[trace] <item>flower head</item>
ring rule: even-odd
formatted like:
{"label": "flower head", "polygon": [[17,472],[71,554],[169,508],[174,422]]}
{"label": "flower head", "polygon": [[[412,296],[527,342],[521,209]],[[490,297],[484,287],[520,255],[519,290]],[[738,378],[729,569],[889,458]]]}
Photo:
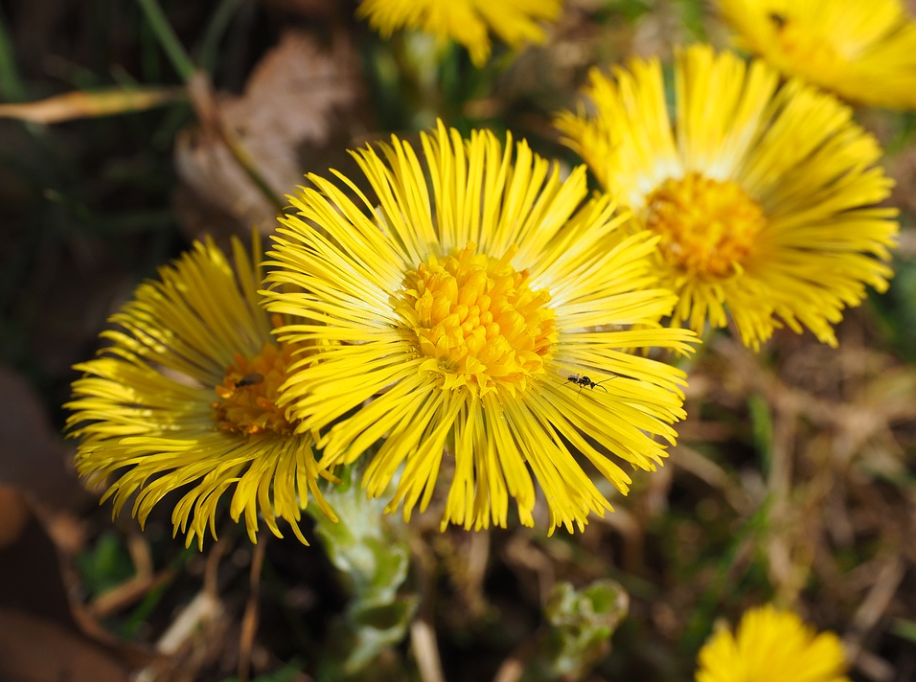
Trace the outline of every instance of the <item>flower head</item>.
{"label": "flower head", "polygon": [[380,496],[403,466],[389,511],[403,503],[406,518],[415,505],[428,506],[440,470],[454,469],[443,522],[478,528],[506,524],[509,497],[516,499],[520,521],[531,526],[536,495],[531,473],[544,489],[553,527],[582,527],[591,511],[602,514],[610,505],[582,467],[586,461],[624,492],[630,480],[610,454],[642,469],[654,469],[665,453],[653,435],[674,442],[672,422],[682,417],[681,371],[633,352],[653,346],[687,351],[693,334],[659,327],[657,321],[675,302],[669,291],[655,288],[650,258],[656,241],[645,231],[627,237],[607,196],[576,210],[587,192],[583,166],[561,181],[558,167],[534,155],[525,143],[501,145],[492,133],[476,131],[468,141],[440,124],[436,133],[422,135],[422,155],[400,140],[353,153],[369,183],[369,194],[339,173],[339,183],[310,174],[312,186],[291,200],[299,215],[283,218],[271,254],[275,268],[266,280],[282,287],[267,293],[267,309],[290,316],[294,323],[279,329],[280,338],[296,343],[331,342],[321,353],[300,361],[280,397],[305,430],[320,429],[323,468],[354,461],[384,436],[363,477],[370,496]]}
{"label": "flower head", "polygon": [[818,633],[790,611],[781,611],[769,605],[747,611],[742,618],[735,634],[724,628],[713,634],[700,651],[698,658],[699,668],[696,675],[696,682],[769,682],[774,679],[783,682],[850,682],[845,676],[846,664],[844,650],[838,637],[830,632]]}
{"label": "flower head", "polygon": [[566,140],[588,163],[603,186],[633,210],[640,222],[660,237],[656,260],[664,282],[681,297],[672,319],[699,332],[707,325],[722,328],[732,316],[744,344],[756,348],[783,324],[798,332],[807,326],[823,343],[836,344],[832,324],[841,320],[843,308],[861,303],[867,284],[883,292],[892,273],[885,263],[897,232],[896,210],[875,206],[887,197],[892,183],[876,164],[882,152],[874,138],[853,123],[851,110],[829,96],[793,80],[780,87],[777,73],[760,60],[747,64],[731,53],[715,54],[708,46],[695,46],[678,53],[675,68],[675,125],[672,131],[659,62],[634,60],[627,69],[616,69],[613,79],[594,71],[587,92],[594,105],[593,114],[563,112],[556,121]]}
{"label": "flower head", "polygon": [[360,18],[368,18],[370,25],[387,38],[397,29],[405,27],[418,29],[437,37],[441,41],[452,39],[467,48],[474,64],[480,66],[488,59],[491,49],[489,31],[493,32],[509,46],[517,47],[527,42],[543,42],[545,33],[538,22],[555,20],[559,14],[563,0],[362,0],[357,12]]}
{"label": "flower head", "polygon": [[737,33],[740,46],[762,57],[784,74],[796,76],[833,92],[850,101],[894,108],[916,108],[916,23],[908,16],[901,0],[768,0],[716,0],[725,18]]}
{"label": "flower head", "polygon": [[133,513],[142,525],[155,505],[170,491],[185,488],[171,515],[176,532],[187,532],[187,545],[196,537],[201,547],[208,525],[214,537],[217,506],[224,493],[234,487],[229,513],[236,522],[243,514],[250,539],[256,543],[259,513],[273,534],[282,536],[276,518],[286,519],[301,542],[306,542],[297,525],[310,490],[326,515],[334,516],[315,484],[319,474],[309,435],[296,433],[296,421],[277,405],[277,393],[300,346],[274,341],[271,320],[257,303],[261,269],[236,239],[233,244],[233,264],[209,239],[160,271],[160,280],[145,283],[110,321],[120,327],[100,334],[112,344],[102,349],[99,357],[74,367],[85,374],[74,383],[68,423],[71,435],[82,437],[76,457],[76,469],[94,486],[109,485],[103,500],[113,496],[116,515],[134,493]]}

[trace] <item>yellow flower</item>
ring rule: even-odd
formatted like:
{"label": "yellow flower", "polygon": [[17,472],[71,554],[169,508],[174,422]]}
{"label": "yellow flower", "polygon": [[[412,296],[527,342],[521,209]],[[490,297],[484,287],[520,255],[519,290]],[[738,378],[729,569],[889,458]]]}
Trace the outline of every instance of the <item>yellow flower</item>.
{"label": "yellow flower", "polygon": [[724,327],[730,314],[745,344],[755,349],[783,324],[800,333],[807,326],[821,342],[836,345],[832,324],[841,321],[843,308],[860,304],[869,285],[883,292],[892,273],[885,263],[898,229],[895,209],[875,207],[888,196],[892,183],[876,164],[882,152],[874,138],[852,122],[852,111],[828,95],[794,80],[780,86],[777,73],[759,59],[747,64],[731,53],[716,54],[707,46],[694,46],[678,53],[675,68],[675,122],[672,130],[659,62],[634,60],[627,69],[616,68],[613,79],[593,71],[587,92],[595,108],[591,114],[562,112],[556,122],[568,145],[585,159],[605,189],[633,210],[640,222],[662,238],[655,258],[664,283],[680,296],[672,321],[701,332],[705,326]]}
{"label": "yellow flower", "polygon": [[675,302],[669,291],[655,288],[649,257],[656,243],[645,231],[625,238],[609,198],[601,198],[576,211],[587,192],[584,166],[561,181],[558,167],[534,155],[525,142],[503,146],[490,132],[475,131],[469,141],[440,124],[436,133],[422,135],[422,156],[401,140],[353,153],[372,190],[367,193],[338,173],[339,184],[310,174],[312,186],[291,200],[299,215],[282,219],[268,281],[284,287],[267,293],[268,309],[296,320],[277,332],[293,343],[334,342],[332,346],[298,363],[281,396],[304,430],[321,429],[322,468],[353,462],[384,436],[362,480],[370,496],[380,496],[397,475],[397,486],[388,512],[403,504],[406,519],[417,502],[425,510],[441,469],[453,471],[443,521],[478,528],[506,524],[509,497],[515,498],[521,522],[532,526],[536,495],[531,472],[544,489],[553,531],[558,525],[583,527],[590,511],[603,514],[610,504],[582,468],[585,460],[623,492],[631,481],[610,454],[641,469],[654,469],[666,452],[653,436],[674,442],[673,421],[682,418],[682,371],[635,353],[653,346],[687,352],[693,333],[662,328],[656,322]]}
{"label": "yellow flower", "polygon": [[539,21],[554,21],[560,13],[563,0],[362,0],[357,12],[358,18],[368,18],[370,25],[388,39],[396,29],[406,27],[418,29],[437,37],[440,41],[453,40],[468,48],[473,64],[480,66],[488,59],[491,49],[489,31],[495,32],[506,45],[517,47],[527,42],[542,42],[545,36]]}
{"label": "yellow flower", "polygon": [[850,682],[845,676],[846,664],[844,650],[838,637],[831,632],[817,633],[792,612],[778,610],[769,605],[746,611],[735,634],[724,628],[713,634],[699,652],[696,682]]}
{"label": "yellow flower", "polygon": [[[73,383],[73,400],[67,406],[73,413],[68,420],[71,435],[81,437],[75,467],[91,486],[109,485],[102,501],[113,496],[115,515],[136,492],[133,510],[142,527],[154,506],[170,491],[183,489],[172,515],[175,532],[186,532],[188,546],[196,536],[201,547],[208,525],[215,538],[217,505],[225,492],[234,486],[229,513],[236,522],[243,513],[250,540],[256,543],[259,513],[272,533],[282,537],[276,518],[289,521],[296,536],[307,545],[298,525],[310,489],[325,515],[335,518],[315,484],[319,474],[310,436],[295,433],[296,422],[276,405],[277,391],[299,346],[274,342],[271,321],[257,301],[262,267],[255,264],[238,240],[233,240],[233,265],[209,239],[160,271],[161,280],[141,284],[133,299],[109,320],[120,327],[100,334],[111,343],[96,358],[74,367],[85,375]],[[257,238],[253,251],[261,253]]]}
{"label": "yellow flower", "polygon": [[916,108],[916,23],[908,16],[901,0],[717,0],[725,19],[737,31],[739,46],[762,57],[786,75],[797,76],[838,94],[849,101],[894,108]]}

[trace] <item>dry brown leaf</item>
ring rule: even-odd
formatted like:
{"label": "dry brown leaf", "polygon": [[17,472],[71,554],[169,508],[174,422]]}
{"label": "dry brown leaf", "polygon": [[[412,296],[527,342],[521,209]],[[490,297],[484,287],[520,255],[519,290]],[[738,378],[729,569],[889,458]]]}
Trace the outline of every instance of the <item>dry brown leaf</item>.
{"label": "dry brown leaf", "polygon": [[51,425],[38,397],[27,382],[17,374],[0,366],[0,482],[7,483],[35,497],[37,501],[54,508],[72,508],[84,502],[85,494],[75,475],[67,470],[65,463],[70,457],[70,450],[61,440],[56,430]]}
{"label": "dry brown leaf", "polygon": [[72,682],[127,682],[129,671],[113,656],[91,641],[52,622],[9,609],[0,609],[0,680],[28,680],[32,682],[58,682],[63,679]]}
{"label": "dry brown leaf", "polygon": [[[222,96],[215,102],[205,103],[200,127],[183,131],[176,141],[175,161],[179,174],[203,201],[233,216],[238,222],[238,232],[245,234],[252,224],[268,234],[275,225],[279,207],[269,199],[239,162],[226,142],[238,142],[269,189],[280,200],[302,182],[308,165],[301,160],[310,150],[326,144],[346,126],[347,112],[353,108],[359,93],[358,60],[350,44],[340,39],[330,50],[323,50],[311,36],[297,31],[287,31],[277,46],[263,58],[254,70],[241,97]],[[212,231],[213,227],[206,218],[201,220],[201,207],[190,211],[185,196],[179,209],[191,232]]]}
{"label": "dry brown leaf", "polygon": [[245,96],[227,103],[226,117],[239,128],[240,133],[262,137],[291,139],[300,142],[320,143],[330,136],[334,110],[352,105],[356,95],[356,57],[348,43],[338,42],[330,52],[321,50],[312,37],[302,33],[290,31],[284,34],[279,45],[266,55],[254,69],[246,86]]}
{"label": "dry brown leaf", "polygon": [[0,485],[0,549],[13,544],[19,537],[26,526],[30,517],[28,506],[23,496],[14,487]]}

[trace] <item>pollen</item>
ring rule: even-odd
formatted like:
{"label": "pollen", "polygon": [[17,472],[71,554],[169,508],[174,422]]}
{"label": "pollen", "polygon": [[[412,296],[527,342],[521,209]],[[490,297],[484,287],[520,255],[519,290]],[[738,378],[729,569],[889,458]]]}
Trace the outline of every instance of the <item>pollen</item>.
{"label": "pollen", "polygon": [[682,178],[666,180],[648,196],[646,214],[646,227],[661,236],[659,247],[665,259],[671,266],[685,274],[724,278],[742,271],[742,263],[752,250],[757,236],[767,223],[761,207],[735,182],[714,180],[692,171]]}
{"label": "pollen", "polygon": [[287,369],[293,360],[294,343],[278,346],[271,342],[265,342],[260,353],[250,358],[237,353],[226,370],[222,384],[214,388],[219,399],[214,402],[215,418],[219,429],[231,433],[289,435],[294,433],[295,424],[286,417],[284,409],[278,408],[276,402],[280,385],[287,379]]}
{"label": "pollen", "polygon": [[525,390],[531,377],[545,373],[545,365],[557,340],[554,310],[548,305],[552,297],[547,290],[532,290],[528,270],[514,270],[511,261],[518,247],[512,247],[498,259],[477,251],[477,245],[471,242],[443,258],[433,255],[405,276],[402,290],[392,297],[392,305],[416,341],[418,353],[428,358],[419,369],[441,375],[440,387],[445,391],[465,386],[473,393],[481,396],[493,391],[505,391],[514,396],[516,390]]}

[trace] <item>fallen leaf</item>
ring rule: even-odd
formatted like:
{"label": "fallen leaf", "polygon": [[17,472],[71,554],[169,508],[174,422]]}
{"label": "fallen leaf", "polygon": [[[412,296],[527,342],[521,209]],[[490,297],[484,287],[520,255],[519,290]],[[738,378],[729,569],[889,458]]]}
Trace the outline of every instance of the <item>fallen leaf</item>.
{"label": "fallen leaf", "polygon": [[343,40],[337,40],[328,51],[320,48],[314,38],[302,32],[287,31],[277,46],[264,57],[252,72],[242,97],[210,96],[199,88],[194,96],[200,125],[183,131],[176,140],[175,161],[179,175],[201,200],[203,207],[190,207],[186,195],[176,208],[194,236],[200,231],[212,232],[214,225],[204,217],[207,203],[236,219],[238,232],[244,234],[254,224],[265,233],[272,231],[286,195],[302,182],[308,164],[303,161],[311,149],[319,148],[348,127],[348,115],[359,95],[358,59],[351,45]]}
{"label": "fallen leaf", "polygon": [[356,99],[358,67],[355,55],[349,43],[342,41],[335,42],[330,51],[322,50],[313,38],[301,32],[289,31],[283,35],[278,46],[264,56],[252,72],[243,97],[231,100],[226,104],[226,117],[244,134],[256,139],[275,142],[286,141],[319,143],[330,137],[335,111],[352,105]]}
{"label": "fallen leaf", "polygon": [[54,508],[74,508],[81,505],[87,499],[87,495],[73,473],[67,469],[66,462],[71,458],[71,449],[63,443],[57,431],[51,424],[37,395],[26,380],[11,370],[0,367],[0,481],[29,494],[42,504]]}
{"label": "fallen leaf", "polygon": [[0,549],[9,546],[17,540],[26,526],[30,516],[27,504],[21,493],[11,486],[0,485]]}
{"label": "fallen leaf", "polygon": [[52,622],[10,609],[0,608],[0,680],[27,680],[31,682],[59,682],[64,679],[70,682],[127,682],[130,673],[123,664],[101,647],[91,641]]}

